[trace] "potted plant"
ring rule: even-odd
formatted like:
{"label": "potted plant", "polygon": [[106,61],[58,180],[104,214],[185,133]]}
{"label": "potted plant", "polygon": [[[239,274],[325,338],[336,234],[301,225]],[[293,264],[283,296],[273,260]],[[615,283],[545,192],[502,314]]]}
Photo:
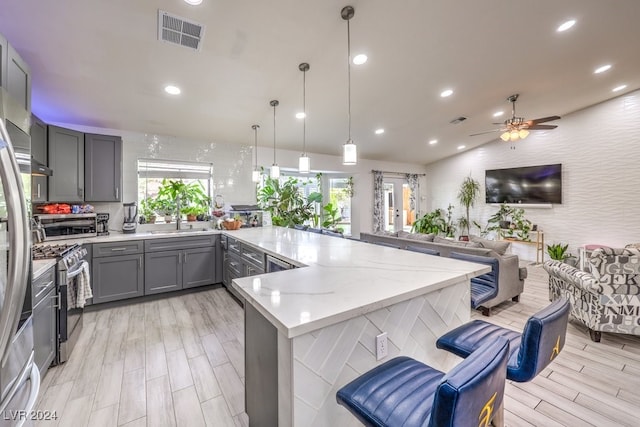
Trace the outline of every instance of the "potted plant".
{"label": "potted plant", "polygon": [[192,222],[197,220],[197,215],[202,211],[200,207],[193,205],[189,206],[187,206],[181,209],[181,213],[183,213],[186,215],[187,221]]}
{"label": "potted plant", "polygon": [[502,203],[498,211],[488,219],[488,223],[493,223],[498,225],[500,229],[509,229],[511,224],[510,217],[513,213],[514,209],[506,204],[507,203]]}
{"label": "potted plant", "polygon": [[464,240],[464,236],[468,241],[469,229],[471,223],[470,216],[470,208],[474,206],[476,199],[480,192],[480,185],[478,181],[469,176],[462,181],[457,197],[460,203],[465,209],[465,216],[458,221],[462,229],[466,229],[466,235],[461,235],[461,240]]}
{"label": "potted plant", "polygon": [[155,204],[155,200],[152,198],[144,198],[140,203],[140,223],[143,224],[143,223],[154,224],[156,220],[156,216],[155,211],[156,207]]}
{"label": "potted plant", "polygon": [[416,220],[412,225],[411,232],[429,234],[438,234],[445,231],[445,221],[443,217],[443,213],[442,209],[438,208],[433,211],[426,214],[422,217]]}
{"label": "potted plant", "polygon": [[[170,180],[164,179],[161,186],[158,191],[157,199],[162,202],[163,206],[169,207],[173,207],[172,214],[174,211],[180,214],[190,212],[195,212],[195,215],[207,213],[211,199],[206,193],[202,184],[198,182],[186,183],[181,180]],[[197,207],[201,209],[192,210]]]}
{"label": "potted plant", "polygon": [[547,253],[551,259],[563,262],[573,266],[577,265],[577,259],[575,256],[568,252],[568,244],[556,243],[558,244],[547,245]]}
{"label": "potted plant", "polygon": [[315,205],[322,202],[322,194],[319,192],[312,192],[305,198],[299,188],[299,180],[292,177],[281,183],[278,179],[274,179],[267,177],[262,188],[260,188],[257,194],[257,201],[262,209],[271,213],[272,223],[279,226],[290,227],[297,225],[301,225],[308,221],[316,220],[315,213]]}
{"label": "potted plant", "polygon": [[328,205],[323,206],[323,215],[324,221],[323,219],[322,225],[324,228],[336,230],[336,226],[342,218],[339,211],[339,208],[331,203],[326,204]]}

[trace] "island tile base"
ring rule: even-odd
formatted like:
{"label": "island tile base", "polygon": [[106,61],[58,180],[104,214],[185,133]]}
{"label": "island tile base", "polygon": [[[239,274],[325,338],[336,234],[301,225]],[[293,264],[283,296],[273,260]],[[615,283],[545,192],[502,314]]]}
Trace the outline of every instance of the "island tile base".
{"label": "island tile base", "polygon": [[[245,315],[247,363],[246,376],[247,410],[251,426],[274,425],[272,417],[276,410],[272,405],[277,405],[277,425],[282,427],[305,426],[355,426],[360,425],[348,411],[337,404],[335,396],[338,389],[353,379],[377,365],[399,355],[409,356],[445,371],[449,370],[460,360],[447,352],[436,349],[435,342],[440,335],[470,320],[469,281],[465,280],[459,283],[290,339],[279,331],[267,332],[264,328],[269,322],[247,304],[250,315]],[[387,331],[389,355],[378,362],[375,355],[375,336]],[[265,414],[272,414],[269,421],[263,418]],[[254,352],[259,348],[258,357]],[[255,375],[263,378],[251,378]]]}

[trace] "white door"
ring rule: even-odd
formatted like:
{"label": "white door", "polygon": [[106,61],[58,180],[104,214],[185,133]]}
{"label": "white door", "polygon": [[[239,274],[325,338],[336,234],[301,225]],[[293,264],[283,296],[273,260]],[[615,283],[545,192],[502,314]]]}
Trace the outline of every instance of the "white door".
{"label": "white door", "polygon": [[384,206],[384,231],[396,232],[402,230],[406,222],[406,213],[403,204],[403,187],[406,183],[404,179],[400,178],[384,178],[383,182],[384,194],[383,200]]}

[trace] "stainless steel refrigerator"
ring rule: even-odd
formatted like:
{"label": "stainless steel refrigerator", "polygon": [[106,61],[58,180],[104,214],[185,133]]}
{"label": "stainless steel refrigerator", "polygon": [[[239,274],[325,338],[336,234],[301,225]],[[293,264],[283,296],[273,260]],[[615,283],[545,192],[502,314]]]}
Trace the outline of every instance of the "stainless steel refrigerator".
{"label": "stainless steel refrigerator", "polygon": [[29,287],[30,255],[30,234],[25,195],[18,163],[4,121],[0,119],[0,426],[20,426],[34,418],[33,409],[39,392],[40,378],[39,370],[34,362],[33,332],[31,310],[30,298],[25,298]]}

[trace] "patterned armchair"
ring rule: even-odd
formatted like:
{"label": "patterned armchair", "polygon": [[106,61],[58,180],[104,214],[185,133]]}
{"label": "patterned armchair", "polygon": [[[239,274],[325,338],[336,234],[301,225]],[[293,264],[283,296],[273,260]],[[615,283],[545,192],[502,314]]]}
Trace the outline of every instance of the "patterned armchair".
{"label": "patterned armchair", "polygon": [[640,335],[640,249],[632,248],[617,249],[613,248],[602,248],[594,251],[589,258],[590,272],[581,271],[564,263],[552,260],[545,262],[544,267],[549,274],[549,286],[550,300],[555,300],[564,295],[571,303],[571,315],[587,326],[592,340],[596,342],[600,342],[601,332],[611,332]]}

